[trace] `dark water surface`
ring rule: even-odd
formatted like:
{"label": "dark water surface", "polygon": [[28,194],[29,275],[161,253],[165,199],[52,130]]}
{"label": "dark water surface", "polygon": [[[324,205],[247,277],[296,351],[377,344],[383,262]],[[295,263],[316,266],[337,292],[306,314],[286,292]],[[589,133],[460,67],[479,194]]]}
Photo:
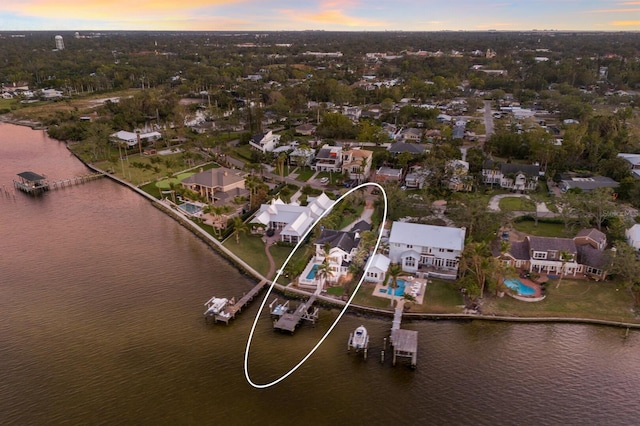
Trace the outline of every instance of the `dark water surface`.
{"label": "dark water surface", "polygon": [[[404,323],[404,327],[419,331],[418,370],[378,362],[383,337],[389,333],[390,319],[345,316],[322,347],[296,373],[268,390],[255,390],[244,380],[243,353],[259,300],[227,326],[205,324],[203,303],[213,295],[239,296],[253,284],[199,240],[136,193],[105,179],[46,193],[37,199],[13,191],[12,180],[18,172],[30,170],[53,179],[70,177],[88,172],[61,143],[47,138],[43,132],[0,123],[0,342],[0,424],[229,424],[310,424],[491,424],[522,425],[567,424],[631,425],[640,423],[640,333],[632,332],[626,339],[621,329],[578,325],[429,322]],[[262,384],[273,380],[297,363],[323,334],[339,311],[323,311],[317,327],[302,326],[294,336],[275,334],[267,321],[259,322],[250,359],[251,379]],[[348,332],[365,323],[372,337],[369,361],[345,353]]]}

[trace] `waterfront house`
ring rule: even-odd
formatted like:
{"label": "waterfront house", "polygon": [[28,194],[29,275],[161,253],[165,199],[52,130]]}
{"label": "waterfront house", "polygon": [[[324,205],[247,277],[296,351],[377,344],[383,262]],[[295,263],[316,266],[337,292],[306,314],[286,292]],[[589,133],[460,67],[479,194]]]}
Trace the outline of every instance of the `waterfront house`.
{"label": "waterfront house", "polygon": [[308,197],[308,206],[301,206],[296,203],[284,203],[280,198],[274,199],[269,204],[263,204],[250,222],[254,227],[253,232],[263,232],[265,227],[274,230],[280,241],[290,243],[297,243],[313,224],[334,202],[323,193],[317,197]]}
{"label": "waterfront house", "polygon": [[595,229],[583,229],[573,238],[559,238],[527,236],[524,240],[511,243],[508,251],[501,256],[502,260],[513,267],[531,272],[576,277],[590,276],[596,279],[603,279],[606,274],[606,262],[605,249],[607,244],[605,234]]}
{"label": "waterfront house", "polygon": [[199,194],[209,202],[215,204],[228,204],[236,197],[243,197],[248,196],[248,190],[245,189],[245,181],[244,174],[239,171],[221,167],[206,170],[186,178],[181,181],[181,185]]}
{"label": "waterfront house", "polygon": [[[323,285],[327,282],[335,284],[340,282],[341,278],[347,275],[349,267],[353,259],[357,252],[360,241],[360,233],[357,231],[342,231],[327,229],[323,229],[320,235],[315,242],[315,253],[298,280],[299,286],[306,286],[316,288]],[[329,266],[330,274],[325,277],[318,277],[315,272],[318,266],[326,262]]]}
{"label": "waterfront house", "polygon": [[389,238],[389,255],[390,261],[401,265],[403,271],[416,274],[423,277],[432,276],[447,279],[455,279],[458,273],[459,261],[463,251],[466,228],[448,227],[402,222],[393,222]]}

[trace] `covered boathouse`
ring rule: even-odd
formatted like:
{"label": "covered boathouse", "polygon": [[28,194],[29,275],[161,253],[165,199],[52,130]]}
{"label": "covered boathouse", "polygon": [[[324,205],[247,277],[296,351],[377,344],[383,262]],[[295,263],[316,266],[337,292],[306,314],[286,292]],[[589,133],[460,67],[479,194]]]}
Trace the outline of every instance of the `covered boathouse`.
{"label": "covered boathouse", "polygon": [[16,175],[21,179],[18,181],[14,180],[14,186],[18,189],[24,192],[31,194],[39,194],[49,190],[49,185],[45,177],[30,171],[26,171]]}

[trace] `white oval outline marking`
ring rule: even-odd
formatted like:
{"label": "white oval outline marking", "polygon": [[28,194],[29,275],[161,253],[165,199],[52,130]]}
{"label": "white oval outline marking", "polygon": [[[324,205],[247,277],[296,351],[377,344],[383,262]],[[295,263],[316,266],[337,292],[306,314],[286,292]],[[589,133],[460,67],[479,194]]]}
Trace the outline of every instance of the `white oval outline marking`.
{"label": "white oval outline marking", "polygon": [[255,388],[262,389],[270,387],[280,382],[288,377],[306,362],[309,357],[318,349],[335,327],[350,305],[365,278],[368,269],[374,256],[372,255],[367,262],[362,276],[351,296],[342,310],[324,335],[303,359],[289,371],[278,379],[266,384],[258,384],[253,382],[250,377],[248,369],[248,358],[251,343],[258,320],[261,313],[275,284],[293,255],[308,235],[315,227],[321,219],[325,217],[333,208],[345,198],[356,190],[370,186],[374,186],[381,190],[384,201],[384,212],[377,240],[373,252],[375,255],[380,244],[385,223],[387,218],[388,206],[388,202],[386,192],[382,186],[373,182],[368,182],[357,186],[344,194],[329,207],[313,224],[300,239],[292,251],[285,260],[272,282],[263,300],[252,325],[248,338],[244,358],[244,371],[245,377],[248,383]]}

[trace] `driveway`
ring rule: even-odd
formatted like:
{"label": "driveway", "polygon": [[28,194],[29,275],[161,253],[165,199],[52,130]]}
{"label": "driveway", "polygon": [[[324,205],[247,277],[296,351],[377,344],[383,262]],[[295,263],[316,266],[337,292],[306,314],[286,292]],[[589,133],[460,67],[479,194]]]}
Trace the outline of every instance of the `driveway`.
{"label": "driveway", "polygon": [[[517,194],[503,194],[497,195],[491,198],[489,202],[488,210],[497,212],[501,211],[499,206],[500,200],[504,198],[515,197],[517,198],[522,197],[529,199],[531,198],[525,194]],[[539,217],[553,217],[557,215],[548,209],[545,203],[536,203],[536,212]],[[513,212],[515,215],[520,216],[530,214],[530,212]]]}

